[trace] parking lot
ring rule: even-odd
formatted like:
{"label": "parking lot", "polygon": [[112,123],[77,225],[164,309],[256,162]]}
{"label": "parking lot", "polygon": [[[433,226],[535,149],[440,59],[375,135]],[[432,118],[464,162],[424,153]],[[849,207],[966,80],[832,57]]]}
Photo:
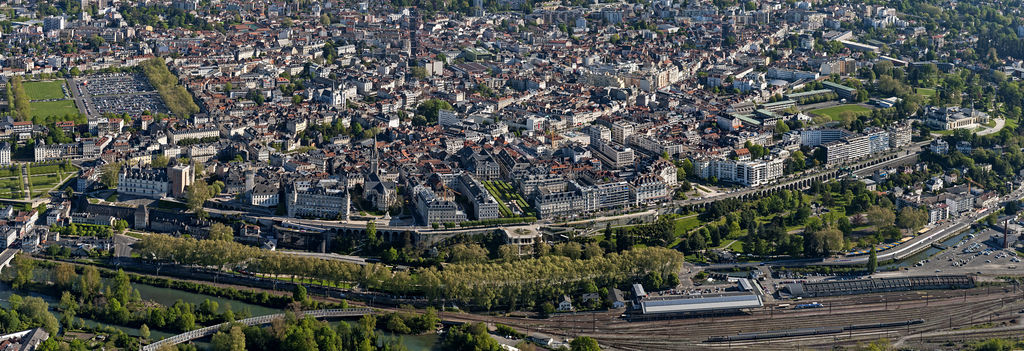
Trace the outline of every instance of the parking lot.
{"label": "parking lot", "polygon": [[97,116],[107,113],[120,114],[139,115],[146,111],[154,113],[169,113],[159,94],[143,74],[127,73],[114,73],[112,74],[100,74],[72,80],[72,87],[77,102],[92,116]]}
{"label": "parking lot", "polygon": [[1013,248],[1002,249],[1002,234],[991,229],[987,229],[975,234],[971,234],[947,249],[929,258],[916,263],[909,270],[916,270],[924,273],[939,274],[983,274],[988,275],[1010,273],[1019,271],[1024,272],[1024,267],[1018,254]]}
{"label": "parking lot", "polygon": [[92,96],[117,95],[131,94],[150,91],[155,91],[155,89],[146,79],[142,74],[117,73],[115,74],[102,74],[87,77],[79,80],[80,84],[84,87],[83,92]]}
{"label": "parking lot", "polygon": [[98,96],[91,99],[96,109],[105,113],[111,113],[118,114],[127,113],[130,115],[139,115],[146,111],[150,111],[154,113],[167,113],[166,109],[159,94],[155,92],[130,95],[106,96]]}

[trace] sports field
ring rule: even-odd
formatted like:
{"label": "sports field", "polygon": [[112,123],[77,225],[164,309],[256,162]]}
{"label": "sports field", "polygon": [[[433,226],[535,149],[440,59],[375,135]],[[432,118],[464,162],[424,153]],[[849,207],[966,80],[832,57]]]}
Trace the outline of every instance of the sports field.
{"label": "sports field", "polygon": [[57,116],[62,117],[66,115],[76,116],[79,112],[73,100],[60,100],[56,101],[42,101],[30,102],[31,113],[33,118],[37,117],[41,118],[51,116]]}
{"label": "sports field", "polygon": [[818,115],[827,116],[834,120],[838,120],[841,113],[845,111],[851,112],[857,115],[867,114],[871,113],[872,109],[856,104],[849,104],[845,105],[842,105],[808,111],[809,113]]}
{"label": "sports field", "polygon": [[24,89],[30,100],[43,100],[62,99],[66,97],[62,88],[64,84],[64,80],[59,80],[55,81],[40,81],[24,82],[23,85]]}

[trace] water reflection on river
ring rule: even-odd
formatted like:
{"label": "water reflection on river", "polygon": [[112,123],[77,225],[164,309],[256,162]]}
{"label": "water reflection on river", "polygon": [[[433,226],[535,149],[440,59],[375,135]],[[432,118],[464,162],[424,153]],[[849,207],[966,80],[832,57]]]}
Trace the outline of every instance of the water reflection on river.
{"label": "water reflection on river", "polygon": [[[918,262],[928,258],[942,251],[944,251],[934,247],[930,247],[923,251],[919,252],[900,261],[892,263],[879,267],[880,270],[901,269],[904,267],[913,267]],[[941,242],[941,244],[949,249],[970,234],[974,233],[973,228],[953,236]]]}
{"label": "water reflection on river", "polygon": [[[132,287],[138,290],[142,299],[156,302],[162,305],[168,306],[173,305],[178,299],[197,306],[208,299],[219,304],[219,311],[225,311],[229,306],[236,315],[243,312],[250,316],[257,316],[278,313],[282,310],[224,298],[188,292],[133,282]],[[436,334],[416,335],[397,335],[383,331],[377,331],[387,338],[396,338],[411,351],[427,351],[440,350],[438,345],[439,338]],[[13,294],[38,297],[43,299],[50,304],[52,313],[59,319],[63,316],[56,308],[60,300],[52,296],[31,292],[14,292],[9,284],[0,282],[0,307],[9,308],[9,297]],[[35,281],[52,281],[52,271],[44,268],[36,268],[34,275]],[[172,333],[151,329],[151,340],[158,340],[174,335]],[[137,338],[140,333],[139,329],[125,326],[111,326]],[[88,327],[108,326],[103,323],[92,319],[82,318]],[[206,342],[198,342],[197,346],[204,349],[210,345]],[[103,278],[104,284],[110,284],[109,278]]]}

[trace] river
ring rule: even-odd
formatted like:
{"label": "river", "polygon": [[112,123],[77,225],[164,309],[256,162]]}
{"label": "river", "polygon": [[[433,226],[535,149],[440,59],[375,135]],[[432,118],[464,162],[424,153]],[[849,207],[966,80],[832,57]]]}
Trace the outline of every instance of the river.
{"label": "river", "polygon": [[[31,292],[17,292],[17,295],[38,297],[50,304],[50,310],[59,321],[62,317],[62,313],[56,310],[56,307],[59,303],[59,299],[48,295]],[[16,294],[8,283],[0,283],[0,305],[7,309],[10,305],[9,300],[10,296]],[[123,326],[113,326],[132,336],[139,336],[140,332],[138,328]],[[172,333],[166,332],[155,329],[151,331],[151,338],[160,339],[175,335]],[[87,318],[79,317],[75,317],[82,319],[88,327],[94,327],[107,326],[104,323]]]}
{"label": "river", "polygon": [[[904,267],[912,267],[918,262],[928,258],[944,250],[933,247],[929,247],[928,249],[919,252],[902,260],[879,267],[879,270],[898,270]],[[969,229],[944,240],[940,243],[945,247],[950,248],[966,237],[969,234],[974,233],[974,229]]]}
{"label": "river", "polygon": [[[377,330],[378,335],[382,336],[385,341],[397,339],[410,351],[437,351],[442,350],[440,343],[440,336],[433,333],[418,335],[400,335],[385,331]],[[354,321],[342,321],[341,323],[348,323],[353,327],[357,326],[358,322]]]}
{"label": "river", "polygon": [[[152,301],[167,306],[173,305],[178,299],[198,306],[207,299],[219,305],[219,311],[224,311],[230,306],[231,310],[237,315],[242,312],[247,312],[249,316],[256,316],[280,313],[282,310],[229,299],[138,283],[132,283],[133,288],[138,290],[142,299]],[[398,338],[409,351],[426,351],[439,350],[439,338],[436,334],[416,335],[397,335],[378,329],[379,334],[387,338]],[[51,311],[59,320],[63,315],[56,309],[60,298],[32,292],[14,292],[9,284],[0,282],[0,306],[8,308],[10,295],[32,296],[41,298],[50,304]],[[34,272],[35,281],[52,281],[52,270],[37,267]],[[152,329],[150,339],[157,340],[174,335],[173,333]],[[139,329],[125,326],[111,326],[137,338],[140,334]],[[82,318],[86,325],[93,327],[108,325],[92,319]],[[209,344],[205,342],[196,342],[200,349],[208,348]],[[110,284],[109,278],[103,278],[104,284]]]}

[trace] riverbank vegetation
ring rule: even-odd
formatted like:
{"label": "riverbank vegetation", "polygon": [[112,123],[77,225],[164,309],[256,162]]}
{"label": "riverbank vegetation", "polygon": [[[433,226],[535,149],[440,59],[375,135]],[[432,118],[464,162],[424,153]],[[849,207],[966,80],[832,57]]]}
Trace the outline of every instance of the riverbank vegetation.
{"label": "riverbank vegetation", "polygon": [[[215,297],[219,297],[272,308],[284,308],[295,301],[291,295],[285,294],[273,294],[263,291],[243,290],[225,286],[216,286],[189,281],[185,281],[132,273],[125,273],[132,283],[139,283],[156,287],[170,289]],[[42,267],[59,272],[70,269],[81,271],[82,267],[67,263],[58,263],[51,261],[41,260],[37,263]],[[118,274],[118,270],[100,267],[95,267],[102,277],[113,277]],[[51,244],[51,248],[57,246]]]}
{"label": "riverbank vegetation", "polygon": [[[197,306],[178,299],[172,306],[164,306],[152,301],[143,300],[138,291],[132,285],[128,274],[119,269],[105,281],[97,267],[87,265],[79,267],[69,263],[40,262],[25,256],[18,256],[14,263],[14,276],[7,279],[15,290],[26,291],[53,296],[60,301],[58,309],[63,314],[60,323],[65,327],[84,327],[81,317],[115,325],[139,328],[143,326],[169,332],[182,332],[191,330],[200,325],[209,325],[232,321],[238,318],[248,317],[247,312],[243,311],[237,313],[229,308],[220,308],[216,302],[207,300]],[[40,266],[52,268],[52,281],[38,281],[33,279],[35,271]]]}
{"label": "riverbank vegetation", "polygon": [[331,351],[348,350],[371,351],[404,351],[408,350],[397,339],[385,337],[374,330],[381,323],[372,315],[365,316],[353,325],[345,322],[334,324],[316,320],[310,317],[298,318],[290,312],[286,312],[285,318],[275,321],[266,327],[233,325],[213,337],[213,350],[275,351],[280,350],[303,351]]}
{"label": "riverbank vegetation", "polygon": [[[149,337],[150,329],[173,333],[189,331],[205,325],[228,323],[222,331],[212,337],[212,350],[360,350],[401,351],[406,349],[397,338],[383,336],[377,330],[406,335],[433,332],[441,322],[433,309],[427,309],[426,313],[394,312],[379,316],[365,316],[357,323],[328,323],[309,318],[297,318],[291,311],[298,308],[323,308],[303,297],[305,290],[300,288],[293,295],[272,297],[278,304],[300,300],[302,304],[289,305],[285,317],[266,327],[231,324],[236,320],[248,317],[247,312],[238,313],[209,299],[197,305],[179,300],[169,306],[142,299],[131,283],[142,283],[163,287],[173,287],[191,283],[138,275],[91,266],[41,260],[19,255],[4,276],[4,281],[21,291],[54,296],[60,302],[52,306],[63,315],[59,320],[50,312],[48,303],[42,298],[13,295],[9,298],[10,308],[0,310],[0,332],[14,332],[40,326],[56,336],[60,329],[109,335],[103,346],[135,350]],[[88,349],[87,343],[99,345],[94,340],[69,342],[59,338],[53,338],[43,346],[43,350]],[[108,326],[91,326],[86,320],[96,321],[109,325],[138,328],[139,338]],[[244,294],[235,289],[208,286],[206,291],[221,295],[228,290]],[[168,350],[193,350],[195,345],[185,344]],[[48,279],[35,279],[43,268]]]}

